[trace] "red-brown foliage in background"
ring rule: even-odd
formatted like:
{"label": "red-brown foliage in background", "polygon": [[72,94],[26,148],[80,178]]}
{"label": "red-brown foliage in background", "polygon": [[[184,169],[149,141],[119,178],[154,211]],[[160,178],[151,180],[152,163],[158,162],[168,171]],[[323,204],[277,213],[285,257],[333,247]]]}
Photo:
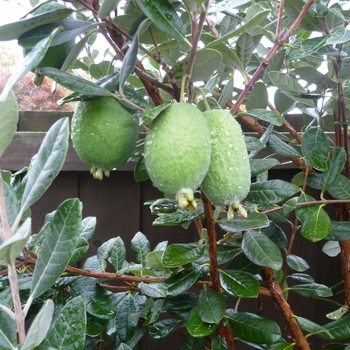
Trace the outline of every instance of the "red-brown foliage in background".
{"label": "red-brown foliage in background", "polygon": [[[14,87],[14,92],[16,96],[19,107],[19,110],[74,110],[73,104],[68,104],[58,105],[57,101],[70,93],[60,86],[56,87],[55,93],[51,92],[53,81],[46,77],[42,85],[38,87],[32,83],[33,73],[29,73],[20,80]],[[8,79],[10,78],[11,74],[0,74],[0,92],[3,89]]]}

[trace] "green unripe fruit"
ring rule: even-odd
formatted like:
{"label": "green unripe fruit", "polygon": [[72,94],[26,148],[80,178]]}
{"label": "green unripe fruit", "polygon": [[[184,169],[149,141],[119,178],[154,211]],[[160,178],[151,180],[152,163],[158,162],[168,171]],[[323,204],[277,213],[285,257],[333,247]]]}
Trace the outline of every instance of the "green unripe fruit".
{"label": "green unripe fruit", "polygon": [[72,118],[71,127],[71,137],[73,146],[79,157],[84,163],[92,167],[91,171],[94,177],[101,180],[104,172],[107,177],[110,170],[117,168],[125,164],[135,149],[139,131],[139,127],[138,118],[134,118],[128,109],[121,104],[118,100],[112,97],[103,97],[97,99],[79,102]]}
{"label": "green unripe fruit", "polygon": [[[36,70],[45,67],[50,67],[60,69],[72,49],[75,45],[75,40],[70,40],[54,46],[50,46],[42,60],[37,64]],[[22,34],[18,39],[18,44],[23,47],[23,52],[24,56],[28,55],[31,50],[38,42],[51,34],[54,29],[61,25],[59,21],[55,23],[50,23],[36,27]],[[50,2],[39,7],[33,14],[38,14],[59,9],[65,9],[65,6],[55,2]],[[36,73],[34,79],[34,83],[37,87],[42,84],[44,77]],[[28,46],[30,42],[30,48]]]}
{"label": "green unripe fruit", "polygon": [[154,185],[169,198],[175,198],[179,200],[179,205],[183,208],[189,206],[190,210],[196,207],[193,193],[198,187],[202,181],[209,167],[211,151],[210,138],[210,132],[206,120],[198,109],[192,105],[184,103],[176,103],[171,105],[161,112],[152,122],[145,140],[145,148],[144,153],[146,169]]}
{"label": "green unripe fruit", "polygon": [[[229,206],[228,218],[232,219],[234,209],[239,211],[240,203],[247,195],[250,189],[251,175],[248,154],[244,138],[240,124],[227,112],[222,110],[211,110],[203,113],[208,123],[210,129],[211,135],[212,155],[209,169],[201,185],[201,188],[205,195],[214,205],[221,206]],[[244,211],[240,210],[241,214]]]}

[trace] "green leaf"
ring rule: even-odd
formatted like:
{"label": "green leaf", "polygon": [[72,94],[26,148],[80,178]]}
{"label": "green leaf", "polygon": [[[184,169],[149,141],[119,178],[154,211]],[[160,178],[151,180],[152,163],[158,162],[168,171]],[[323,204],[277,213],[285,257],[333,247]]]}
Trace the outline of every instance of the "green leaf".
{"label": "green leaf", "polygon": [[82,259],[89,249],[90,246],[88,241],[84,238],[80,236],[78,239],[78,241],[68,265],[72,265]]}
{"label": "green leaf", "polygon": [[136,182],[141,182],[146,180],[150,178],[149,177],[145,164],[145,159],[143,155],[141,155],[136,164],[134,170],[134,178]]}
{"label": "green leaf", "polygon": [[311,166],[317,170],[323,172],[327,171],[327,161],[329,154],[330,149],[327,137],[323,131],[318,127],[312,127],[307,130],[304,134],[302,138],[302,142],[301,146],[303,154]]}
{"label": "green leaf", "polygon": [[176,212],[179,207],[177,200],[174,199],[162,198],[153,202],[150,207],[151,213],[152,214],[159,214],[172,213]]}
{"label": "green leaf", "polygon": [[281,336],[281,332],[279,326],[275,322],[260,316],[254,314],[242,312],[237,312],[229,316],[228,320],[232,328],[235,335],[240,339],[257,344],[271,344],[279,340]]}
{"label": "green leaf", "polygon": [[10,238],[3,242],[0,246],[0,264],[12,264],[25,246],[31,234],[31,218],[27,218],[24,222]]}
{"label": "green leaf", "polygon": [[317,334],[318,333],[325,333],[332,337],[329,331],[324,327],[319,325],[312,321],[302,317],[296,316],[296,319],[301,329],[313,335]]}
{"label": "green leaf", "polygon": [[179,295],[187,290],[193,286],[197,281],[200,276],[202,271],[202,267],[194,265],[189,268],[184,269],[176,274],[168,278],[164,283],[166,290],[166,294],[169,296],[174,296]]}
{"label": "green leaf", "polygon": [[272,269],[279,270],[282,266],[283,260],[279,249],[269,238],[265,236],[260,233],[253,231],[246,231],[243,237],[242,245],[242,249],[245,255],[255,264],[261,266],[266,266]]}
{"label": "green leaf", "polygon": [[116,9],[118,4],[119,0],[106,0],[108,1],[103,1],[100,8],[98,12],[98,17],[102,19],[110,15],[110,13]]}
{"label": "green leaf", "polygon": [[[281,49],[273,56],[265,70],[263,76],[263,82],[266,84],[270,83],[270,79],[268,75],[269,72],[272,71],[280,71],[280,70],[283,66],[285,58],[286,52],[286,50],[285,49]],[[285,111],[280,110],[277,108],[282,114]]]}
{"label": "green leaf", "polygon": [[[206,349],[204,347],[203,339],[193,337],[190,333],[186,332],[180,350],[202,350]],[[222,349],[216,348],[217,350],[221,350]]]}
{"label": "green leaf", "polygon": [[156,218],[152,224],[154,226],[177,226],[189,223],[200,216],[204,213],[203,205],[200,203],[198,203],[197,209],[194,211],[179,209],[175,212],[171,213],[161,214],[157,219]]}
{"label": "green leaf", "polygon": [[228,350],[227,344],[225,339],[218,335],[219,336],[214,336],[211,340],[211,350]]}
{"label": "green leaf", "polygon": [[272,167],[280,165],[280,163],[277,159],[273,158],[266,158],[262,159],[250,159],[251,176],[255,176],[265,172],[266,171],[272,168]]}
{"label": "green leaf", "polygon": [[342,28],[340,29],[338,29],[332,32],[329,36],[326,43],[328,45],[332,45],[341,44],[346,42],[350,40],[350,30]]}
{"label": "green leaf", "polygon": [[112,247],[111,248],[111,253],[110,260],[116,272],[120,271],[122,269],[126,256],[126,248],[124,243],[122,239],[118,236],[113,243]]}
{"label": "green leaf", "polygon": [[296,281],[303,283],[314,283],[314,281],[313,277],[307,274],[297,273],[295,273],[289,276],[288,277]]}
{"label": "green leaf", "polygon": [[84,218],[82,221],[82,228],[81,237],[85,238],[89,242],[94,233],[96,228],[96,224],[97,222],[96,217],[89,216],[89,217]]}
{"label": "green leaf", "polygon": [[197,313],[199,317],[203,322],[207,323],[216,324],[220,322],[223,317],[225,313],[226,307],[226,299],[224,296],[213,289],[206,286],[200,291],[197,307]]}
{"label": "green leaf", "polygon": [[228,232],[235,232],[244,231],[250,229],[254,229],[268,226],[269,222],[268,217],[262,213],[253,212],[248,214],[248,217],[245,219],[240,216],[236,216],[233,220],[228,221],[227,219],[222,219],[218,222],[220,227],[224,230]]}
{"label": "green leaf", "polygon": [[269,226],[261,229],[261,233],[270,239],[279,247],[283,249],[286,249],[288,245],[288,240],[282,228],[275,224],[274,222],[270,221]]}
{"label": "green leaf", "polygon": [[232,270],[220,270],[219,272],[221,288],[228,294],[234,297],[253,298],[257,298],[259,293],[260,288],[260,284],[256,277],[249,273],[244,271]]}
{"label": "green leaf", "polygon": [[157,322],[153,324],[149,331],[150,337],[154,340],[158,340],[163,339],[174,331],[179,325],[180,321],[173,319],[166,319]]}
{"label": "green leaf", "polygon": [[35,298],[39,296],[52,286],[62,273],[63,273],[69,262],[76,246],[81,228],[82,214],[82,205],[79,199],[69,199],[62,203],[54,213],[51,218],[50,222],[44,233],[44,238],[39,253],[35,268],[31,290],[31,298]]}
{"label": "green leaf", "polygon": [[29,329],[25,340],[21,347],[21,350],[32,350],[42,342],[46,337],[47,333],[49,330],[53,315],[54,311],[54,302],[50,299],[44,303],[39,312],[35,317],[34,320]]}
{"label": "green leaf", "polygon": [[323,247],[322,250],[325,254],[331,257],[334,257],[340,254],[341,252],[341,248],[338,241],[332,241],[330,240],[326,242]]}
{"label": "green leaf", "polygon": [[40,74],[48,77],[52,79],[61,85],[72,91],[85,95],[98,96],[110,96],[115,97],[115,94],[104,88],[90,81],[74,75],[65,72],[55,68],[41,68],[39,71]]}
{"label": "green leaf", "polygon": [[324,47],[329,37],[327,36],[322,36],[324,37],[320,37],[308,39],[304,40],[301,44],[301,48],[298,50],[290,50],[286,58],[291,61],[292,60],[297,60],[311,55],[316,52],[321,48]]}
{"label": "green leaf", "polygon": [[256,26],[266,19],[270,12],[270,10],[263,10],[258,12],[253,16],[245,23],[238,28],[215,40],[207,44],[206,48],[213,47],[226,42],[230,39],[234,37],[237,37],[242,34],[247,32],[247,30]]}
{"label": "green leaf", "polygon": [[[33,49],[29,54],[25,56],[24,60],[19,68],[10,78],[6,83],[6,84],[1,95],[0,94],[0,100],[7,98],[7,95],[14,85],[25,75],[30,71],[33,70],[44,57],[48,49],[53,38],[61,29],[61,27],[55,29],[51,34],[51,35],[37,43]],[[1,97],[3,95],[6,97]]]}
{"label": "green leaf", "polygon": [[350,229],[350,222],[346,221],[335,221],[331,220],[331,229],[330,234],[325,238],[327,239],[335,241],[347,240],[350,239],[350,233],[349,235]]}
{"label": "green leaf", "polygon": [[52,11],[48,11],[40,14],[34,15],[32,17],[15,22],[7,24],[0,26],[0,41],[12,40],[16,39],[21,35],[26,32],[32,29],[42,25],[60,20],[65,18],[69,16],[73,11],[72,9],[64,8],[58,9]]}
{"label": "green leaf", "polygon": [[[17,343],[17,329],[15,321],[3,308],[0,308],[0,345],[1,349],[6,350],[12,350],[16,349]],[[11,309],[9,311],[12,313]]]}
{"label": "green leaf", "polygon": [[328,287],[324,285],[315,283],[310,283],[312,284],[308,284],[296,285],[288,288],[288,290],[291,290],[305,297],[311,298],[322,297],[329,297],[333,295],[332,290]]}
{"label": "green leaf", "polygon": [[198,315],[198,307],[196,306],[192,308],[190,312],[189,317],[189,318],[186,324],[187,329],[190,334],[194,337],[198,338],[202,338],[211,334],[216,330],[217,326],[217,325],[212,324],[203,322]]}
{"label": "green leaf", "polygon": [[103,272],[105,270],[107,263],[106,261],[111,255],[112,248],[117,238],[112,238],[110,239],[102,244],[102,245],[98,247],[97,252],[97,258],[101,266]]}
{"label": "green leaf", "polygon": [[304,92],[304,88],[298,83],[296,79],[290,76],[290,74],[280,72],[276,71],[270,71],[268,74],[271,81],[273,85],[282,91],[289,91],[298,93],[303,92]]}
{"label": "green leaf", "polygon": [[298,256],[292,254],[288,254],[287,257],[287,263],[290,268],[296,270],[294,271],[302,272],[310,268],[309,264],[302,258]]}
{"label": "green leaf", "polygon": [[221,63],[222,59],[222,54],[218,51],[213,49],[209,49],[205,48],[198,51],[196,55],[192,72],[191,79],[192,82],[201,81],[210,78],[212,74],[216,71]]}
{"label": "green leaf", "polygon": [[[250,34],[246,33],[244,33],[238,37],[236,44],[236,52],[242,63],[245,69],[248,65],[252,57],[255,47],[254,42]],[[256,83],[261,86],[263,85],[265,88],[265,84]],[[266,108],[266,106],[262,107],[260,108]],[[253,89],[254,91],[255,87],[255,85]],[[248,99],[249,101],[249,96]]]}
{"label": "green leaf", "polygon": [[34,203],[39,199],[51,184],[62,168],[68,148],[69,126],[68,118],[63,118],[59,120],[50,128],[45,137],[36,156],[32,160],[26,176],[26,183],[21,204],[21,212],[23,213]]}
{"label": "green leaf", "polygon": [[344,200],[350,199],[350,180],[346,177],[344,175],[340,174],[336,179],[330,186],[328,189],[329,193],[335,198],[340,199],[346,199]]}
{"label": "green leaf", "polygon": [[181,20],[172,4],[167,0],[155,0],[151,1],[143,0],[135,0],[141,9],[144,14],[149,17],[153,24],[157,27],[162,31],[175,39],[187,41],[185,37],[184,26]]}
{"label": "green leaf", "polygon": [[244,115],[246,115],[266,121],[274,125],[280,126],[283,125],[283,120],[281,116],[276,113],[272,111],[269,111],[265,109],[252,109],[245,112],[240,113],[239,112],[237,116]]}
{"label": "green leaf", "polygon": [[149,283],[151,284],[141,282],[138,285],[139,288],[141,293],[150,297],[154,299],[161,298],[165,298],[167,295],[167,291],[163,283]]}
{"label": "green leaf", "polygon": [[205,245],[193,243],[186,244],[173,244],[168,246],[165,251],[163,257],[163,262],[164,266],[169,267],[175,267],[187,264],[191,262],[194,262],[202,256],[207,248]]}
{"label": "green leaf", "polygon": [[[86,330],[85,332],[88,337],[96,337],[100,335],[107,327],[109,323],[109,320],[103,320],[92,315],[87,313],[86,316]],[[83,303],[83,305],[85,309],[85,305]]]}
{"label": "green leaf", "polygon": [[211,3],[208,11],[209,13],[220,12],[224,12],[224,11],[237,8],[247,4],[251,2],[251,0],[226,0],[224,1],[223,1],[215,3]]}
{"label": "green leaf", "polygon": [[294,109],[297,104],[297,102],[289,97],[284,93],[277,89],[274,95],[274,104],[277,110],[281,113],[286,113]]}
{"label": "green leaf", "polygon": [[116,313],[115,308],[112,297],[110,292],[108,292],[96,283],[96,280],[86,277],[81,277],[73,282],[69,287],[73,297],[77,297],[81,296],[84,302],[87,312],[96,317],[109,320],[115,317]]}
{"label": "green leaf", "polygon": [[246,144],[247,150],[250,151],[259,151],[266,147],[265,146],[260,140],[255,137],[251,136],[246,136],[244,137]]}
{"label": "green leaf", "polygon": [[302,226],[300,231],[303,236],[312,242],[316,242],[321,240],[326,237],[330,233],[331,227],[331,222],[329,217],[326,211],[320,206],[311,206],[307,208],[298,208],[296,213],[298,217],[302,223]]}
{"label": "green leaf", "polygon": [[301,190],[296,186],[288,182],[281,180],[269,180],[263,182],[251,184],[250,191],[246,198],[247,201],[258,204],[272,204],[282,202]]}
{"label": "green leaf", "polygon": [[18,105],[14,94],[10,89],[7,94],[3,90],[3,92],[0,96],[0,158],[8,146],[11,142],[13,137],[15,134],[17,128],[18,116]]}
{"label": "green leaf", "polygon": [[[348,314],[340,318],[325,325],[324,326],[331,334],[336,340],[348,340],[350,337],[350,315]],[[328,334],[324,333],[317,333],[316,336],[326,339],[330,338]]]}
{"label": "green leaf", "polygon": [[297,157],[297,158],[301,157],[301,156],[298,151],[287,143],[283,141],[277,136],[274,134],[270,134],[269,138],[266,144],[270,149],[280,155],[287,157]]}
{"label": "green leaf", "polygon": [[162,258],[164,251],[158,250],[159,251],[154,251],[147,254],[146,259],[146,266],[153,269],[160,270],[164,270],[165,268],[162,262]]}
{"label": "green leaf", "polygon": [[57,349],[77,349],[83,350],[85,345],[86,329],[87,322],[85,306],[82,297],[75,297],[67,302],[60,311],[49,330],[42,345],[40,346],[38,350],[43,349],[47,349],[51,347]]}
{"label": "green leaf", "polygon": [[146,257],[147,255],[150,251],[150,243],[147,238],[143,233],[139,231],[133,238],[131,241],[131,249],[132,251],[136,256],[138,262],[145,266],[146,262]]}
{"label": "green leaf", "polygon": [[170,103],[166,103],[155,107],[151,109],[149,109],[142,113],[140,117],[143,121],[145,124],[149,124],[164,110],[170,105]]}

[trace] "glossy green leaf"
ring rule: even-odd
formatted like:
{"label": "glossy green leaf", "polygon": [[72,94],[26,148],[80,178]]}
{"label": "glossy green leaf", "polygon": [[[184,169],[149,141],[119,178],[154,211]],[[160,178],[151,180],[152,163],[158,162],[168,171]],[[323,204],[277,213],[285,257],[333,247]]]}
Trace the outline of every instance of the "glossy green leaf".
{"label": "glossy green leaf", "polygon": [[118,236],[115,240],[112,247],[111,248],[111,255],[110,260],[116,272],[117,272],[122,269],[126,256],[126,250],[125,245],[122,239]]}
{"label": "glossy green leaf", "polygon": [[174,199],[162,198],[153,202],[150,207],[151,213],[152,214],[157,214],[174,213],[178,210],[179,206],[177,200]]}
{"label": "glossy green leaf", "polygon": [[218,222],[220,227],[224,230],[230,232],[237,232],[246,230],[250,229],[254,229],[269,226],[269,221],[266,215],[262,213],[253,212],[248,214],[248,217],[245,219],[240,216],[236,216],[233,220],[222,219]]}
{"label": "glossy green leaf", "polygon": [[11,142],[13,137],[15,134],[17,128],[18,116],[18,105],[14,94],[10,89],[7,94],[4,90],[0,97],[0,158],[8,146]]}
{"label": "glossy green leaf", "polygon": [[138,285],[141,293],[150,297],[154,299],[159,298],[165,298],[167,295],[167,291],[163,283],[150,283],[150,284],[141,282]]}
{"label": "glossy green leaf", "polygon": [[82,228],[81,237],[85,238],[88,242],[91,239],[95,231],[97,222],[96,217],[89,216],[89,217],[84,218],[82,221]]}
{"label": "glossy green leaf", "polygon": [[58,349],[73,349],[82,350],[84,349],[86,332],[87,321],[85,307],[82,297],[75,297],[67,302],[67,303],[60,311],[54,320],[46,336],[44,341],[38,350],[43,349],[47,349],[50,347]]}
{"label": "glossy green leaf", "polygon": [[[296,205],[298,201],[298,198],[296,197],[294,197],[286,201],[283,205],[283,214],[284,214],[287,219],[293,210],[294,211],[296,209]],[[302,173],[302,176],[304,176],[304,173]]]}
{"label": "glossy green leaf", "polygon": [[330,87],[334,88],[336,87],[336,83],[326,75],[321,73],[321,72],[316,69],[312,67],[301,67],[296,69],[295,68],[295,73],[300,77],[302,77],[304,81],[305,80],[310,84],[316,84],[318,88],[319,87],[322,88],[326,88]]}
{"label": "glossy green leaf", "polygon": [[194,337],[189,333],[187,331],[182,342],[180,350],[205,350],[203,340],[202,338],[196,338]]}
{"label": "glossy green leaf", "polygon": [[282,91],[289,91],[299,93],[304,91],[304,88],[298,83],[296,79],[290,76],[290,74],[280,72],[276,71],[270,71],[269,73],[269,77],[273,85]]}
{"label": "glossy green leaf", "polygon": [[50,128],[45,137],[36,156],[32,160],[26,176],[26,183],[21,204],[21,212],[23,213],[34,203],[39,199],[51,184],[62,168],[68,148],[69,127],[68,118],[63,118],[59,120]]}
{"label": "glossy green leaf", "polygon": [[312,167],[319,171],[323,172],[327,171],[327,161],[329,154],[330,150],[328,141],[327,137],[323,131],[318,127],[314,127],[308,129],[304,134],[302,138],[302,143],[301,145],[303,154]]}
{"label": "glossy green leaf", "polygon": [[228,294],[235,297],[251,298],[255,298],[258,296],[260,288],[260,284],[256,277],[249,273],[244,271],[232,270],[220,270],[219,272],[221,288]]}
{"label": "glossy green leaf", "polygon": [[325,327],[321,326],[310,320],[299,316],[296,316],[296,319],[301,329],[313,335],[317,334],[318,333],[325,333],[332,337],[330,333]]}
{"label": "glossy green leaf", "polygon": [[307,274],[299,273],[295,273],[289,276],[288,277],[296,281],[303,283],[307,283],[311,284],[315,282],[312,276],[311,276]]}
{"label": "glossy green leaf", "polygon": [[111,255],[112,248],[117,239],[118,238],[111,238],[98,247],[97,252],[97,258],[101,266],[103,272],[105,270],[107,264],[107,261],[106,261]]}
{"label": "glossy green leaf", "polygon": [[279,327],[275,322],[260,316],[254,314],[242,312],[237,312],[229,316],[228,320],[232,328],[235,335],[240,339],[257,344],[271,344],[277,341],[281,336],[281,331]]}
{"label": "glossy green leaf", "polygon": [[147,303],[147,306],[150,306],[149,310],[147,314],[147,319],[144,323],[144,326],[148,326],[148,325],[152,324],[157,321],[159,317],[164,311],[165,303],[166,303],[165,299],[157,299],[159,300],[152,301]]}
{"label": "glossy green leaf", "polygon": [[[243,66],[245,69],[248,65],[252,57],[255,47],[254,42],[250,34],[246,32],[239,36],[236,43],[236,52],[240,60],[243,64]],[[253,89],[254,90],[255,89],[255,85]],[[261,107],[261,108],[265,108],[266,106],[265,107]],[[260,85],[259,83],[258,86]],[[249,96],[248,99],[249,101]]]}
{"label": "glossy green leaf", "polygon": [[327,255],[331,257],[334,257],[340,254],[341,253],[341,249],[340,245],[338,241],[332,241],[330,240],[326,242],[322,248],[322,251]]}
{"label": "glossy green leaf", "polygon": [[225,339],[218,335],[219,336],[214,336],[211,341],[211,350],[228,350],[227,344]]}
{"label": "glossy green leaf", "polygon": [[27,218],[24,222],[10,238],[0,244],[0,264],[12,264],[25,246],[31,234],[31,218]]}
{"label": "glossy green leaf", "polygon": [[280,126],[283,124],[283,120],[281,116],[272,111],[269,111],[265,109],[261,109],[257,108],[259,109],[255,109],[247,110],[247,111],[243,113],[239,113],[238,116],[242,115],[246,115],[266,121],[274,125]]}
{"label": "glossy green leaf", "polygon": [[250,159],[251,176],[255,176],[260,174],[272,168],[272,167],[280,165],[280,163],[277,159],[273,158],[266,158],[262,159]]}
{"label": "glossy green leaf", "polygon": [[223,88],[218,102],[221,107],[223,108],[227,105],[225,104],[232,99],[234,87],[234,79],[230,79],[225,85]]}
{"label": "glossy green leaf", "polygon": [[242,34],[247,32],[247,30],[256,26],[266,19],[270,12],[270,10],[263,10],[258,12],[253,16],[245,23],[238,28],[215,40],[207,44],[206,48],[213,47],[214,47],[222,43],[224,43],[228,40],[234,37],[237,37]]}
{"label": "glossy green leaf", "polygon": [[44,293],[59,277],[63,273],[71,258],[77,243],[81,229],[82,213],[82,203],[77,199],[69,199],[62,203],[54,213],[51,218],[51,222],[45,230],[44,237],[39,253],[35,268],[31,290],[31,296],[33,299]]}
{"label": "glossy green leaf", "polygon": [[193,337],[200,338],[207,336],[211,334],[216,330],[217,326],[217,325],[212,324],[203,322],[198,315],[198,310],[197,306],[196,306],[191,309],[188,321],[187,320],[186,326],[188,331]]}
{"label": "glossy green leaf", "polygon": [[86,335],[89,337],[96,337],[100,335],[107,328],[109,321],[110,320],[104,320],[87,313],[86,316]]}
{"label": "glossy green leaf", "polygon": [[149,17],[153,24],[165,33],[177,40],[185,40],[185,34],[183,24],[175,9],[172,4],[167,0],[158,0],[154,1],[142,0],[136,0],[142,11],[147,17]]}
{"label": "glossy green leaf", "polygon": [[146,266],[153,269],[160,270],[164,270],[165,268],[162,262],[162,259],[164,251],[158,250],[159,251],[154,251],[147,254],[146,259]]}
{"label": "glossy green leaf", "polygon": [[324,37],[320,37],[308,39],[304,40],[301,44],[301,47],[297,50],[292,50],[288,53],[286,58],[289,60],[296,60],[304,58],[311,55],[316,52],[325,45],[329,37],[327,36],[322,36]]}
{"label": "glossy green leaf", "polygon": [[288,290],[291,290],[305,297],[311,298],[322,297],[329,297],[333,295],[332,290],[328,287],[324,285],[315,283],[311,283],[313,284],[308,284],[296,285],[288,288]]}
{"label": "glossy green leaf", "polygon": [[43,305],[38,313],[35,317],[29,329],[24,342],[21,347],[21,350],[31,350],[40,344],[46,337],[50,327],[54,311],[54,304],[52,300],[48,299]]}
{"label": "glossy green leaf", "polygon": [[329,235],[325,238],[327,239],[335,241],[347,240],[350,239],[350,222],[346,221],[337,221],[331,220],[331,229]]}
{"label": "glossy green leaf", "polygon": [[40,74],[48,77],[52,79],[61,85],[72,91],[85,95],[98,96],[110,96],[115,97],[115,94],[104,88],[90,81],[80,77],[60,70],[55,68],[41,68],[39,71]]}
{"label": "glossy green leaf", "polygon": [[280,227],[276,224],[274,222],[270,221],[269,226],[261,228],[261,233],[267,237],[272,241],[279,247],[283,249],[286,249],[288,245],[288,240],[285,233],[284,232],[281,227]]}
{"label": "glossy green leaf", "polygon": [[0,26],[0,41],[12,40],[16,39],[21,35],[26,32],[38,26],[57,21],[65,18],[69,16],[73,11],[72,9],[64,8],[58,9],[52,11],[48,11],[40,14],[35,15],[29,18],[20,20],[16,22],[10,23]]}
{"label": "glossy green leaf", "polygon": [[73,297],[77,297],[81,296],[84,302],[85,306],[87,312],[94,316],[99,318],[108,320],[113,318],[116,314],[115,308],[111,294],[98,285],[95,280],[87,277],[82,277],[74,281],[70,286],[70,290]]}
{"label": "glossy green leaf", "polygon": [[344,43],[350,40],[350,30],[342,28],[336,30],[331,33],[327,40],[327,45],[331,45],[340,44]]}
{"label": "glossy green leaf", "polygon": [[287,263],[290,268],[296,271],[301,272],[302,272],[310,268],[309,264],[302,258],[293,254],[288,254],[287,257]]}
{"label": "glossy green leaf", "polygon": [[266,144],[270,149],[280,155],[287,157],[301,157],[301,156],[298,151],[287,143],[282,140],[277,136],[275,134],[271,134]]}
{"label": "glossy green leaf", "polygon": [[[265,70],[263,76],[263,82],[267,85],[270,81],[268,74],[271,71],[280,71],[280,70],[283,66],[285,58],[286,53],[286,49],[281,49],[283,50],[280,50],[273,56]],[[276,105],[277,111],[278,109],[281,114],[285,111],[279,110]]]}
{"label": "glossy green leaf", "polygon": [[256,274],[260,272],[261,267],[255,264],[250,260],[246,256],[243,252],[240,254],[235,255],[230,263],[227,268],[227,269],[231,270],[235,270],[244,271],[252,274]]}
{"label": "glossy green leaf", "polygon": [[149,331],[150,337],[154,340],[159,340],[164,338],[173,332],[179,325],[179,321],[174,319],[166,319],[157,322],[153,324]]}
{"label": "glossy green leaf", "polygon": [[125,343],[121,343],[116,350],[132,350],[132,348],[126,344]]}
{"label": "glossy green leaf", "polygon": [[160,113],[170,105],[169,103],[166,103],[159,106],[149,109],[142,113],[140,117],[143,121],[144,123],[148,124],[152,122]]}
{"label": "glossy green leaf", "polygon": [[225,313],[226,307],[226,298],[221,294],[211,288],[205,286],[200,293],[197,306],[197,313],[199,317],[203,322],[207,323],[216,324],[220,322],[223,317]]}
{"label": "glossy green leaf", "polygon": [[251,2],[251,0],[224,0],[226,1],[214,2],[216,3],[211,3],[208,12],[210,13],[219,12],[223,12],[227,10],[234,9],[245,5]]}
{"label": "glossy green leaf", "polygon": [[[326,237],[330,233],[331,227],[331,222],[329,217],[326,211],[320,206],[311,206],[307,208],[300,208],[296,211],[297,215],[302,223],[302,226],[300,231],[303,236],[312,242],[316,242],[321,240]],[[301,215],[303,217],[301,220]]]}
{"label": "glossy green leaf", "polygon": [[136,164],[134,170],[134,178],[136,182],[141,182],[146,180],[150,178],[149,177],[145,164],[145,159],[143,155],[141,155]]}
{"label": "glossy green leaf", "polygon": [[[348,314],[340,318],[325,325],[324,326],[331,334],[334,338],[336,340],[348,340],[350,337],[350,315]],[[325,333],[317,333],[316,336],[327,339],[330,339],[329,335]]]}
{"label": "glossy green leaf", "polygon": [[116,9],[118,4],[119,0],[105,0],[107,1],[103,1],[101,6],[98,12],[98,17],[100,18],[104,18],[110,15],[110,13]]}
{"label": "glossy green leaf", "polygon": [[146,262],[146,257],[147,255],[150,251],[150,243],[146,236],[141,232],[140,231],[132,238],[131,243],[131,249],[134,254],[135,254],[138,262],[145,266]]}
{"label": "glossy green leaf", "polygon": [[196,210],[194,211],[179,209],[176,212],[164,214],[159,215],[159,217],[153,221],[152,225],[155,226],[177,226],[186,224],[192,221],[200,216],[204,213],[203,206],[201,203],[199,203]]}
{"label": "glossy green leaf", "polygon": [[72,265],[82,259],[89,249],[90,246],[88,241],[84,238],[80,236],[78,239],[78,241],[71,258],[68,265]]}
{"label": "glossy green leaf", "polygon": [[340,199],[346,199],[344,200],[350,199],[350,181],[348,178],[341,174],[336,179],[329,187],[328,190],[331,195],[335,198]]}
{"label": "glossy green leaf", "polygon": [[247,150],[250,151],[259,151],[265,147],[265,146],[260,140],[255,137],[251,136],[246,136],[244,137],[246,144]]}
{"label": "glossy green leaf", "polygon": [[205,250],[207,249],[205,245],[193,243],[186,244],[173,244],[168,246],[165,251],[163,257],[163,262],[164,266],[169,267],[175,267],[187,264],[191,262],[195,262],[198,259],[203,255]]}
{"label": "glossy green leaf", "polygon": [[[7,82],[0,97],[0,101],[4,99],[7,99],[7,95],[14,85],[25,75],[30,71],[33,70],[44,57],[54,37],[62,28],[56,28],[51,34],[51,35],[45,38],[38,42],[28,55],[26,55],[22,63],[19,68],[10,78]],[[6,96],[1,98],[2,95]]]}
{"label": "glossy green leaf", "polygon": [[242,245],[242,249],[245,255],[255,264],[261,266],[266,266],[276,270],[279,270],[282,266],[283,261],[281,253],[279,249],[269,238],[265,236],[260,233],[253,231],[246,231],[243,237]]}
{"label": "glossy green leaf", "polygon": [[251,183],[250,191],[246,198],[247,201],[258,204],[269,204],[278,203],[284,201],[300,191],[299,187],[296,186],[288,182],[281,180],[268,180],[268,181],[257,183]]}
{"label": "glossy green leaf", "polygon": [[0,309],[0,348],[4,350],[12,350],[16,349],[17,343],[17,337],[16,324],[14,319],[10,317],[10,315],[1,308]]}

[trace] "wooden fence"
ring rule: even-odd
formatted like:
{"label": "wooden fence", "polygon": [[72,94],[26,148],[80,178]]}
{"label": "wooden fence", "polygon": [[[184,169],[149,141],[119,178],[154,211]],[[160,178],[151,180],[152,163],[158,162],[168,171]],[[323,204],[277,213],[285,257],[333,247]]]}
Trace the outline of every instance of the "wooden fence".
{"label": "wooden fence", "polygon": [[[146,201],[164,196],[148,181],[138,183],[133,180],[133,166],[129,164],[116,171],[112,171],[110,177],[99,181],[93,179],[89,172],[89,168],[81,162],[70,145],[66,161],[59,175],[45,194],[32,208],[33,233],[38,232],[42,225],[46,214],[54,210],[66,199],[78,197],[83,202],[83,216],[97,216],[97,229],[91,241],[88,256],[95,255],[98,247],[104,242],[113,237],[120,236],[124,241],[128,250],[127,260],[135,262],[135,258],[130,249],[130,242],[133,236],[139,231],[143,232],[150,240],[152,249],[158,242],[165,241],[172,243],[184,243],[198,240],[198,235],[193,223],[187,230],[181,227],[161,227],[151,226],[155,217],[150,214],[149,207],[144,205]],[[19,118],[18,131],[12,142],[0,160],[0,168],[14,171],[19,170],[28,165],[31,159],[35,155],[46,132],[52,123],[62,117],[71,116],[71,112],[38,112],[20,112]],[[312,275],[317,283],[321,283],[332,286],[338,283],[342,280],[340,269],[340,257],[330,258],[322,252],[322,242],[312,244],[298,235],[293,253],[306,259],[310,265],[310,269],[305,272]],[[318,301],[300,297],[290,292],[289,301],[295,314],[308,318],[320,324],[327,323],[326,314],[337,307],[325,301]],[[278,309],[268,297],[241,301],[239,310],[252,312],[277,321],[282,329],[285,329],[285,323]],[[176,350],[180,349],[181,340],[175,336],[156,342],[146,337],[140,343],[139,350],[158,349]],[[289,162],[270,171],[270,178],[280,178],[289,180],[300,171]],[[321,349],[323,342],[313,337],[309,339],[312,349]],[[336,290],[338,300],[342,303],[344,299],[344,295],[341,290]],[[289,237],[291,229],[289,224],[284,224],[282,228]],[[252,349],[240,343],[236,350]],[[332,208],[328,211],[332,214]],[[314,193],[317,199],[318,194]]]}

